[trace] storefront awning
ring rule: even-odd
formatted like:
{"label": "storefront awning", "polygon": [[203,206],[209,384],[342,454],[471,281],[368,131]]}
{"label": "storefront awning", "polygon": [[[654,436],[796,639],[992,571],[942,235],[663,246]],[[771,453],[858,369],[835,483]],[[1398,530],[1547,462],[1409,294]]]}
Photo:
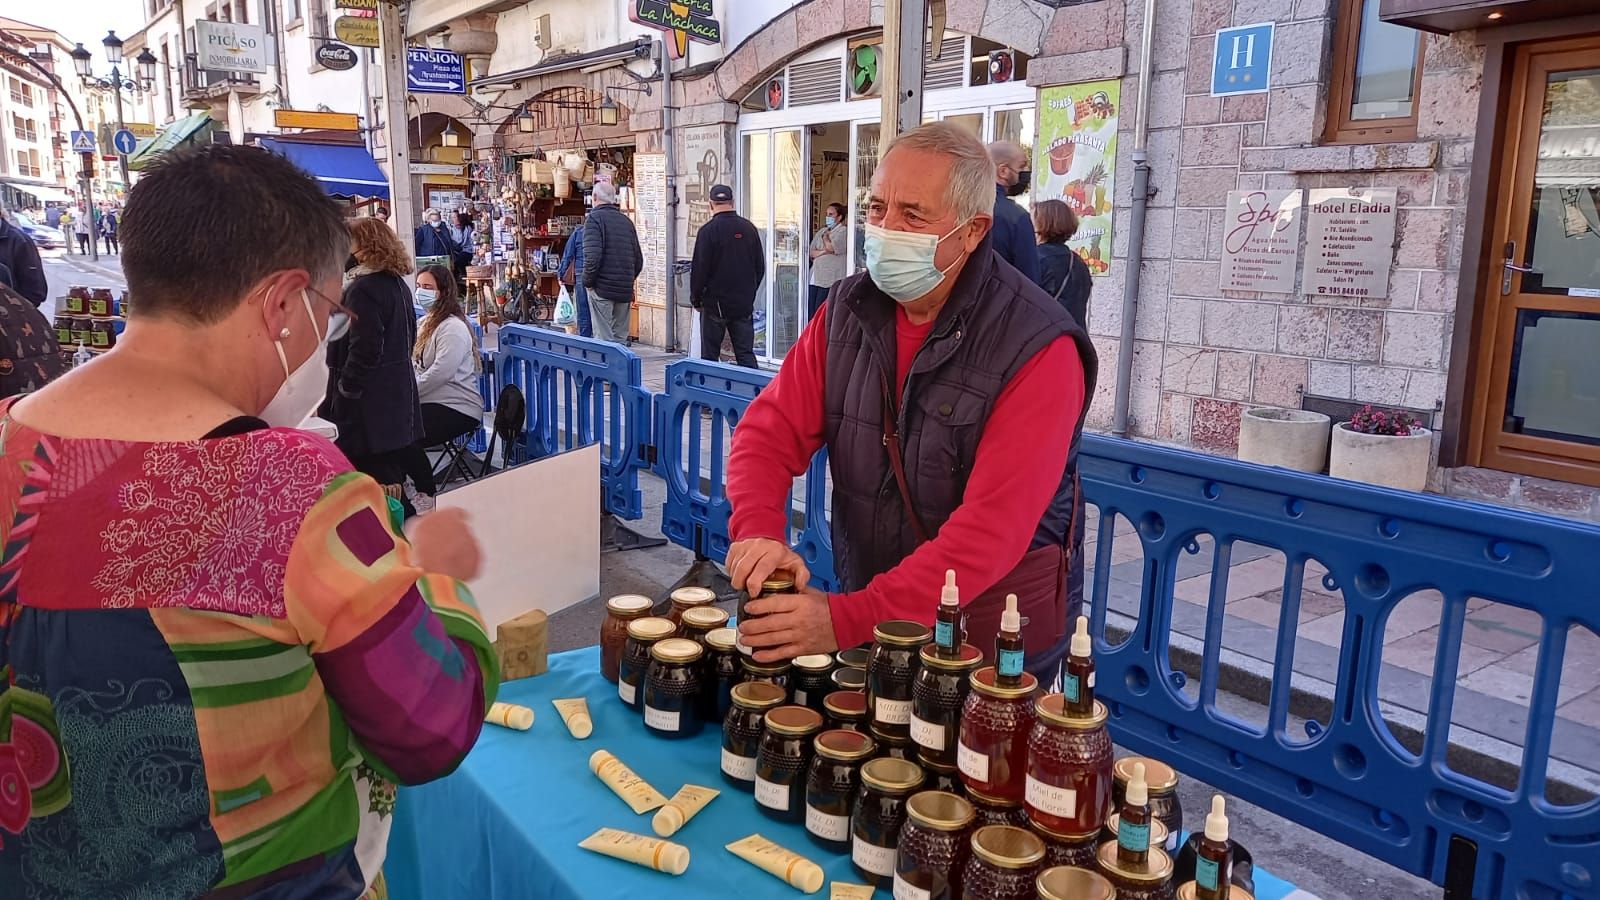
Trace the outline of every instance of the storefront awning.
{"label": "storefront awning", "polygon": [[1380,18],[1384,21],[1441,34],[1485,28],[1551,20],[1595,11],[1594,0],[1380,0]]}
{"label": "storefront awning", "polygon": [[198,138],[214,122],[209,114],[201,112],[170,123],[163,128],[153,137],[141,141],[128,158],[128,169],[138,171],[161,155],[166,153]]}
{"label": "storefront awning", "polygon": [[263,147],[284,156],[317,180],[330,195],[338,197],[376,197],[386,199],[390,196],[388,181],[365,146],[300,142],[277,138],[261,138],[258,142]]}
{"label": "storefront awning", "polygon": [[15,190],[31,195],[43,204],[53,202],[66,203],[71,201],[71,197],[64,191],[54,186],[30,184],[25,182],[7,179],[2,182]]}

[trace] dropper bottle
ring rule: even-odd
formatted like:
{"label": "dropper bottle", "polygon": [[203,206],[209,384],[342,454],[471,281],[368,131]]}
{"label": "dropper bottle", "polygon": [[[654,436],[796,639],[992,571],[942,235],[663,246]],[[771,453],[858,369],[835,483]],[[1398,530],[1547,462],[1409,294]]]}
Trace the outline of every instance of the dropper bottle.
{"label": "dropper bottle", "polygon": [[1001,617],[1000,628],[995,644],[996,671],[995,684],[1001,687],[1017,687],[1021,685],[1024,666],[1024,645],[1020,632],[1021,623],[1017,595],[1009,594],[1006,598],[1006,607]]}
{"label": "dropper bottle", "polygon": [[1145,765],[1141,762],[1133,764],[1133,770],[1118,817],[1117,836],[1118,840],[1117,855],[1119,862],[1128,865],[1144,865],[1148,859],[1150,840],[1150,825],[1151,813],[1148,800],[1148,788]]}
{"label": "dropper bottle", "polygon": [[1076,629],[1070,640],[1069,651],[1063,682],[1063,688],[1068,714],[1074,717],[1087,718],[1093,716],[1095,703],[1095,665],[1092,655],[1092,645],[1088,631],[1088,618],[1080,616],[1076,621]]}
{"label": "dropper bottle", "polygon": [[1218,793],[1213,797],[1211,809],[1206,818],[1203,836],[1198,842],[1195,876],[1195,900],[1229,900],[1232,860],[1232,847],[1229,840],[1229,821],[1225,812],[1225,797]]}
{"label": "dropper bottle", "polygon": [[954,659],[958,657],[958,652],[964,637],[961,626],[962,615],[959,600],[959,591],[954,570],[947,570],[937,613],[935,627],[935,641],[937,654],[944,659]]}

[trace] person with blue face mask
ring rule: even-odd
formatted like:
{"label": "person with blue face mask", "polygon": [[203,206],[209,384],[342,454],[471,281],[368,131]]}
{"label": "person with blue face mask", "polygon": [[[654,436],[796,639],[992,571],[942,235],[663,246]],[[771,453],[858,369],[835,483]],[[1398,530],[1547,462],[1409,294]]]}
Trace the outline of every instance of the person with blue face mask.
{"label": "person with blue face mask", "polygon": [[811,263],[810,268],[808,311],[808,319],[814,317],[826,299],[829,291],[844,275],[848,243],[847,210],[843,204],[835,202],[827,206],[823,227],[814,236],[809,249]]}
{"label": "person with blue face mask", "polygon": [[[891,144],[872,177],[864,229],[865,271],[842,279],[734,430],[727,480],[732,542],[726,561],[734,585],[753,594],[739,635],[763,662],[870,642],[876,623],[899,618],[932,624],[947,570],[955,570],[968,621],[967,642],[991,653],[1008,593],[1031,622],[1024,632],[1028,668],[1045,684],[1054,683],[1081,587],[1081,560],[1071,551],[1082,522],[1080,494],[1070,468],[1095,378],[1096,354],[1085,332],[1060,304],[996,254],[991,229],[996,169],[983,145],[957,126],[936,122],[907,132]],[[831,526],[839,591],[829,595],[808,587],[807,565],[788,545],[787,497],[817,451],[826,448],[832,479]],[[762,581],[779,569],[795,576],[794,592],[760,598]]]}

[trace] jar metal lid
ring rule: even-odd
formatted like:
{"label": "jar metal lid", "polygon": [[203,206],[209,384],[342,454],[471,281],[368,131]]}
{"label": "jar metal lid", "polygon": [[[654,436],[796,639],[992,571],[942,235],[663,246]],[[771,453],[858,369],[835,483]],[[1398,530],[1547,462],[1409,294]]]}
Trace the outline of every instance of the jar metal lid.
{"label": "jar metal lid", "polygon": [[672,636],[677,629],[670,619],[658,617],[637,618],[628,624],[628,636],[636,641],[652,643]]}
{"label": "jar metal lid", "polygon": [[761,710],[778,706],[785,701],[787,694],[784,689],[767,682],[743,682],[732,687],[730,694],[732,702],[739,707],[754,710]]}
{"label": "jar metal lid", "polygon": [[[1061,866],[1044,870],[1036,879],[1036,890],[1040,900],[1114,900],[1116,893],[1114,887],[1104,876],[1084,868]],[[1179,900],[1184,900],[1180,887]],[[1192,895],[1186,900],[1195,900]]]}
{"label": "jar metal lid", "polygon": [[1145,757],[1130,756],[1116,761],[1113,768],[1114,778],[1125,786],[1132,779],[1134,763],[1143,763],[1145,767],[1145,777],[1149,792],[1154,793],[1167,793],[1177,788],[1179,780],[1177,772],[1170,766],[1158,760]]}
{"label": "jar metal lid", "polygon": [[762,595],[774,593],[785,593],[792,592],[795,586],[795,581],[792,575],[785,572],[775,572],[762,582]]}
{"label": "jar metal lid", "polygon": [[790,661],[781,661],[770,663],[758,663],[750,656],[744,656],[741,660],[741,664],[745,672],[761,676],[774,676],[786,674],[791,670]]}
{"label": "jar metal lid", "polygon": [[835,656],[842,667],[866,670],[870,660],[870,651],[862,646],[838,651]]}
{"label": "jar metal lid", "polygon": [[994,666],[986,666],[973,672],[970,678],[972,688],[983,695],[1000,699],[1019,699],[1029,696],[1037,689],[1038,683],[1037,678],[1028,672],[1022,672],[1020,685],[1013,687],[1002,686],[996,683],[997,674]]}
{"label": "jar metal lid", "polygon": [[957,656],[953,658],[946,658],[940,655],[940,648],[933,644],[927,644],[922,647],[920,653],[922,664],[927,667],[956,672],[973,669],[981,665],[983,661],[982,651],[970,644],[962,644],[957,649]]}
{"label": "jar metal lid", "polygon": [[921,767],[914,763],[893,757],[881,757],[868,761],[862,768],[862,781],[877,790],[892,793],[907,793],[922,785],[924,778],[924,773]]}
{"label": "jar metal lid", "polygon": [[700,658],[704,649],[696,642],[690,639],[680,638],[668,638],[657,641],[651,648],[651,657],[659,662],[684,664],[694,662]]}
{"label": "jar metal lid", "polygon": [[730,627],[718,627],[707,633],[705,640],[710,647],[720,651],[730,651],[735,649],[737,645],[737,633],[735,629]]}
{"label": "jar metal lid", "polygon": [[[1197,882],[1189,881],[1178,886],[1176,893],[1177,900],[1196,900],[1198,889]],[[1230,900],[1254,900],[1253,894],[1237,885],[1230,885],[1228,896]]]}
{"label": "jar metal lid", "polygon": [[696,586],[685,586],[671,592],[670,598],[674,604],[681,606],[701,606],[715,602],[716,598],[716,593],[708,588]]}
{"label": "jar metal lid", "polygon": [[684,611],[682,618],[684,624],[697,628],[714,629],[724,626],[729,619],[729,614],[725,611],[715,607],[697,606]]}
{"label": "jar metal lid", "polygon": [[1098,849],[1096,856],[1100,868],[1110,876],[1138,885],[1157,885],[1170,880],[1174,871],[1174,865],[1170,856],[1162,849],[1153,845],[1149,848],[1147,860],[1141,864],[1122,863],[1118,857],[1118,843],[1114,840],[1103,843]]}
{"label": "jar metal lid", "polygon": [[1026,829],[1007,825],[989,825],[978,829],[972,834],[971,843],[974,853],[981,859],[997,867],[1011,869],[1025,868],[1036,865],[1044,859],[1046,848],[1041,838]]}
{"label": "jar metal lid", "polygon": [[624,594],[611,597],[606,603],[607,612],[620,618],[631,619],[647,615],[653,606],[652,601],[645,596],[634,594]]}
{"label": "jar metal lid", "polygon": [[986,795],[969,787],[967,791],[968,796],[975,804],[990,808],[1001,809],[1013,809],[1022,807],[1022,802]]}
{"label": "jar metal lid", "polygon": [[866,698],[864,692],[851,690],[841,690],[828,693],[824,699],[824,708],[830,714],[843,719],[864,719],[866,715]]}
{"label": "jar metal lid", "polygon": [[777,734],[792,736],[807,736],[815,733],[823,727],[824,722],[821,714],[807,707],[794,705],[776,707],[766,714],[765,723],[767,729]]}
{"label": "jar metal lid", "polygon": [[888,646],[915,647],[925,644],[932,640],[932,632],[927,626],[907,620],[892,620],[880,623],[874,628],[874,635],[877,642]]}
{"label": "jar metal lid", "polygon": [[1073,730],[1091,730],[1105,725],[1108,719],[1108,710],[1102,702],[1095,700],[1092,716],[1086,717],[1076,717],[1069,714],[1065,697],[1058,692],[1040,696],[1035,702],[1035,709],[1040,718],[1050,724]]}
{"label": "jar metal lid", "polygon": [[868,735],[844,729],[834,729],[820,732],[814,741],[815,752],[820,756],[842,761],[855,761],[867,758],[876,752],[876,742]]}
{"label": "jar metal lid", "polygon": [[915,745],[909,735],[887,735],[880,732],[874,722],[870,727],[870,734],[881,744],[895,748],[907,748]]}
{"label": "jar metal lid", "polygon": [[861,691],[866,687],[866,670],[850,667],[836,669],[830,676],[834,684],[842,690]]}
{"label": "jar metal lid", "polygon": [[1042,826],[1030,816],[1030,826],[1043,837],[1047,840],[1062,844],[1081,845],[1099,842],[1103,829],[1097,828],[1089,832],[1078,834],[1061,833]]}
{"label": "jar metal lid", "polygon": [[[1151,847],[1165,846],[1169,836],[1169,829],[1162,821],[1152,816],[1149,825],[1150,830],[1149,838]],[[1119,835],[1120,814],[1113,813],[1108,818],[1106,825],[1107,832],[1114,838]]]}
{"label": "jar metal lid", "polygon": [[826,654],[812,654],[795,657],[791,662],[794,667],[808,672],[825,673],[833,668],[833,658]]}
{"label": "jar metal lid", "polygon": [[969,802],[956,794],[942,791],[924,791],[911,797],[907,803],[908,817],[924,827],[939,831],[958,831],[969,826],[975,817],[975,810]]}

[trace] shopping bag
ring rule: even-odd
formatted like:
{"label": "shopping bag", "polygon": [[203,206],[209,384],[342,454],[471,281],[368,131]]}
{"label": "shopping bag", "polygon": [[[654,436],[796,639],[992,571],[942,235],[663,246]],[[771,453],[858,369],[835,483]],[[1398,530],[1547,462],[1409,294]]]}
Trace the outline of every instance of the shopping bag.
{"label": "shopping bag", "polygon": [[567,325],[574,324],[576,320],[576,308],[572,297],[566,286],[561,285],[555,310],[554,325]]}

